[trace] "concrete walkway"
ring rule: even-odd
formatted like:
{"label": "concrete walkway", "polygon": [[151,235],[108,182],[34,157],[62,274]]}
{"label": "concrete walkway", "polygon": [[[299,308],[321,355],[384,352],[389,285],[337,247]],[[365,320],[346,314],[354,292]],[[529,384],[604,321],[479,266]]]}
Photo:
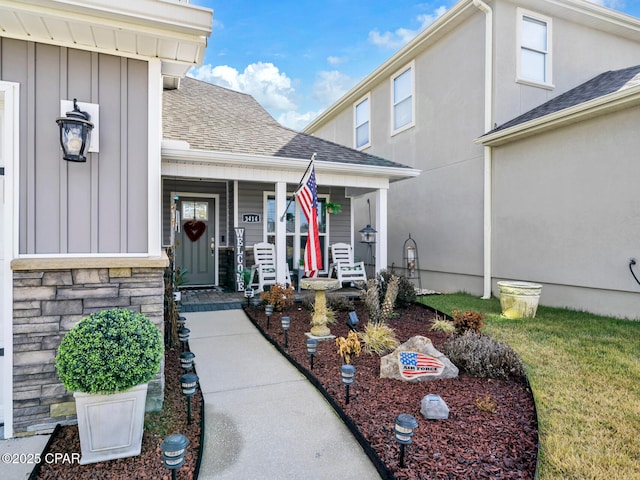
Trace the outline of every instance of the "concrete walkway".
{"label": "concrete walkway", "polygon": [[241,309],[184,313],[190,333],[189,346],[195,356],[196,368],[205,403],[205,440],[199,480],[311,479],[373,480],[381,477],[350,432],[323,397],[255,328]]}

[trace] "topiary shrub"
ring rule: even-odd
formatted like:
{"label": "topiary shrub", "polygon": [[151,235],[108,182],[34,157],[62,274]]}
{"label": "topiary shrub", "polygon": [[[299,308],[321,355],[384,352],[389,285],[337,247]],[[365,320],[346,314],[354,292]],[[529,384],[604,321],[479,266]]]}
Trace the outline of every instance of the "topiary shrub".
{"label": "topiary shrub", "polygon": [[163,340],[160,332],[147,317],[142,314],[123,309],[116,308],[93,313],[81,321],[65,334],[58,348],[55,363],[58,375],[66,389],[73,392],[98,393],[108,394],[125,391],[137,385],[147,383],[158,373],[163,355]]}
{"label": "topiary shrub", "polygon": [[455,337],[443,345],[442,352],[458,367],[471,375],[483,378],[506,378],[525,379],[525,372],[523,364],[517,353],[509,346],[498,342],[491,337],[470,331],[463,335]]}

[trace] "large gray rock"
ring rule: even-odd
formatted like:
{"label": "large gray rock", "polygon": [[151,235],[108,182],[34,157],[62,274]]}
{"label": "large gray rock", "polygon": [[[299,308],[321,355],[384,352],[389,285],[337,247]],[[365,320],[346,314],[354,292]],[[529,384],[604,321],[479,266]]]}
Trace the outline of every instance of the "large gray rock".
{"label": "large gray rock", "polygon": [[445,356],[435,348],[429,338],[416,335],[400,346],[393,352],[381,358],[380,378],[390,378],[414,383],[444,378],[456,378],[458,374],[458,368]]}

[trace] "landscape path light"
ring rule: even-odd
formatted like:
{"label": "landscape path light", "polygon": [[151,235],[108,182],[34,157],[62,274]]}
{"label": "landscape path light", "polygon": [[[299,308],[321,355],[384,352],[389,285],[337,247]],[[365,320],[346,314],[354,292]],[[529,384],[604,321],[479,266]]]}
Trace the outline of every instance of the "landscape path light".
{"label": "landscape path light", "polygon": [[192,373],[188,373],[180,376],[180,381],[182,389],[182,393],[187,397],[187,410],[188,424],[191,424],[192,417],[191,412],[191,397],[194,396],[197,390],[197,385],[199,378],[196,374]]}
{"label": "landscape path light", "polygon": [[354,331],[356,331],[356,326],[358,325],[359,321],[356,311],[352,311],[348,313],[347,324],[350,329]]}
{"label": "landscape path light", "polygon": [[317,339],[310,338],[306,338],[306,345],[307,351],[310,356],[310,369],[313,370],[314,362],[314,357],[317,351],[317,347],[318,343]]}
{"label": "landscape path light", "polygon": [[273,314],[274,310],[274,306],[272,305],[266,305],[265,308],[265,313],[267,317],[267,329],[271,328],[270,327],[270,318]]}
{"label": "landscape path light", "polygon": [[179,329],[180,328],[185,327],[186,319],[187,318],[183,316],[179,316],[177,324]]}
{"label": "landscape path light", "polygon": [[254,289],[252,288],[246,288],[244,292],[244,295],[247,300],[247,307],[251,306],[250,305],[251,298],[253,298],[255,294]]}
{"label": "landscape path light", "polygon": [[412,442],[413,431],[418,425],[416,418],[409,414],[404,414],[404,413],[397,416],[395,420],[394,436],[396,441],[400,444],[400,451],[399,466],[404,469],[404,453],[405,445],[411,444]]}
{"label": "landscape path light", "polygon": [[356,370],[355,366],[349,364],[345,364],[340,367],[341,378],[343,383],[345,386],[345,392],[346,398],[345,403],[349,405],[349,389],[350,385],[354,383],[354,379]]}
{"label": "landscape path light", "polygon": [[180,362],[183,369],[187,372],[193,368],[193,364],[195,356],[194,352],[189,351],[185,351],[187,352],[182,352],[180,355]]}
{"label": "landscape path light", "polygon": [[186,449],[189,444],[189,441],[184,434],[171,434],[163,440],[161,446],[163,465],[166,468],[172,470],[172,479],[176,480],[176,470],[180,468],[185,463]]}
{"label": "landscape path light", "polygon": [[285,337],[285,349],[288,349],[288,332],[290,325],[291,320],[289,316],[284,316],[282,317],[281,318],[281,324],[284,331]]}
{"label": "landscape path light", "polygon": [[178,337],[179,341],[183,344],[183,349],[186,350],[186,345],[189,340],[190,329],[183,327],[179,329],[178,330]]}

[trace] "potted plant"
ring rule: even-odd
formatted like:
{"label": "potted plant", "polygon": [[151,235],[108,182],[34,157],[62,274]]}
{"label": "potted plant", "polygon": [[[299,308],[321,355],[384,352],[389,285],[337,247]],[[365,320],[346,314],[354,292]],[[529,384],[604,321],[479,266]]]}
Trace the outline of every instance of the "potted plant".
{"label": "potted plant", "polygon": [[340,203],[324,202],[324,207],[325,211],[329,214],[337,214],[341,213],[342,208]]}
{"label": "potted plant", "polygon": [[57,350],[55,365],[59,378],[66,389],[74,393],[81,446],[81,464],[139,455],[141,448],[146,396],[148,383],[159,371],[163,355],[163,341],[159,329],[143,314],[115,308],[94,313],[83,319],[64,336]]}

